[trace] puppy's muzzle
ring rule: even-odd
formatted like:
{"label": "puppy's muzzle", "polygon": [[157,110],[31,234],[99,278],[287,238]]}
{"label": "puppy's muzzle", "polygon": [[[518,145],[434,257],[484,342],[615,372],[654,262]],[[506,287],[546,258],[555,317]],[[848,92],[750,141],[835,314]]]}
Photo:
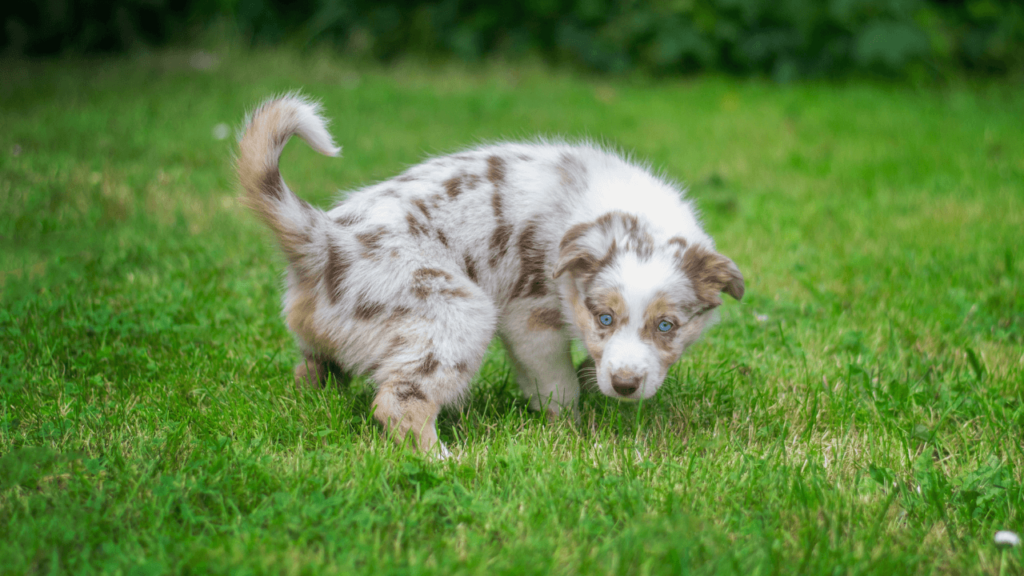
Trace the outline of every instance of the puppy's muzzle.
{"label": "puppy's muzzle", "polygon": [[612,374],[611,379],[613,389],[621,396],[626,397],[631,396],[640,386],[643,380],[643,375],[637,374],[633,372],[625,371]]}

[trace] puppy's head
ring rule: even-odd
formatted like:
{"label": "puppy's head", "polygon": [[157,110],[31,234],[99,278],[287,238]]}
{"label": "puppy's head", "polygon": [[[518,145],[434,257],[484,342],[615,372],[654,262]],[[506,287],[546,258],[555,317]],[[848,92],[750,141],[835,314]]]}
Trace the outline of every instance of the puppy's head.
{"label": "puppy's head", "polygon": [[745,291],[742,274],[731,260],[703,244],[691,244],[682,237],[674,237],[663,243],[657,243],[642,221],[629,213],[611,212],[592,222],[576,225],[561,240],[559,257],[553,277],[570,276],[565,296],[570,305],[574,322],[597,368],[597,383],[602,393],[611,397],[634,400],[652,397],[662,384],[668,369],[717,317],[715,310],[722,302],[720,294],[724,292],[739,300]]}

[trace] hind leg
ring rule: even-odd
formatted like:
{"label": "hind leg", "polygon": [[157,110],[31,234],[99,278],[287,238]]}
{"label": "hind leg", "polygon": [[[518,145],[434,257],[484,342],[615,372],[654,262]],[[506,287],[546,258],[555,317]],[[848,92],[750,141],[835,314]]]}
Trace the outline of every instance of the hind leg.
{"label": "hind leg", "polygon": [[447,451],[437,438],[436,419],[442,407],[460,402],[468,391],[470,380],[479,367],[495,329],[496,311],[490,299],[473,283],[453,272],[433,277],[437,281],[415,287],[414,293],[419,300],[400,322],[394,322],[387,329],[389,337],[379,338],[383,345],[371,371],[379,387],[373,404],[375,417],[381,422],[398,443],[403,443],[411,433],[414,447],[423,452],[438,449],[445,455]]}
{"label": "hind leg", "polygon": [[381,385],[373,403],[374,415],[399,444],[404,443],[411,433],[414,446],[421,452],[428,452],[436,446],[445,456],[448,450],[437,440],[436,419],[442,406],[427,395],[420,384],[413,380],[392,379]]}

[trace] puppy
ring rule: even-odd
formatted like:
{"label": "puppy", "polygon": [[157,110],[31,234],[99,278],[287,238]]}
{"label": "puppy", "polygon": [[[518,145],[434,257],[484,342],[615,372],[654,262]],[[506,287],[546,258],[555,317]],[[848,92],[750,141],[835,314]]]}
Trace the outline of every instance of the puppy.
{"label": "puppy", "polygon": [[284,183],[278,168],[279,156],[290,137],[296,133],[318,152],[332,157],[339,154],[316,103],[293,94],[263,102],[249,117],[240,145],[237,167],[247,203],[274,232],[288,262],[283,314],[305,358],[295,369],[296,382],[322,383],[330,373],[366,373],[377,385],[373,414],[400,443],[410,434],[419,450],[446,449],[439,443],[434,422],[441,408],[462,400],[494,334],[499,334],[514,365],[517,381],[533,408],[552,415],[575,414],[580,387],[570,357],[570,339],[582,340],[593,362],[597,388],[608,397],[631,400],[650,398],[661,385],[671,364],[714,322],[723,291],[739,301],[744,291],[744,278],[732,260],[718,253],[679,189],[633,162],[589,144],[497,144],[428,160],[391,179],[350,193],[330,211],[320,211],[296,196]]}

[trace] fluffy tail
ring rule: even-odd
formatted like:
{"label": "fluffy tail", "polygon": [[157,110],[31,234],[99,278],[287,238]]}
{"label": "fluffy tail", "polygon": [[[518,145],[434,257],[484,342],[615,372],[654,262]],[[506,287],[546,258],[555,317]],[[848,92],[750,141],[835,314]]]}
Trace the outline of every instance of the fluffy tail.
{"label": "fluffy tail", "polygon": [[340,152],[326,128],[326,122],[320,114],[320,105],[294,92],[264,102],[249,115],[244,132],[240,140],[237,167],[239,178],[246,191],[246,202],[274,231],[287,257],[294,263],[302,258],[305,245],[311,242],[311,229],[327,216],[299,198],[287,187],[279,172],[279,157],[290,137],[296,133],[316,151],[328,156],[337,156]]}

